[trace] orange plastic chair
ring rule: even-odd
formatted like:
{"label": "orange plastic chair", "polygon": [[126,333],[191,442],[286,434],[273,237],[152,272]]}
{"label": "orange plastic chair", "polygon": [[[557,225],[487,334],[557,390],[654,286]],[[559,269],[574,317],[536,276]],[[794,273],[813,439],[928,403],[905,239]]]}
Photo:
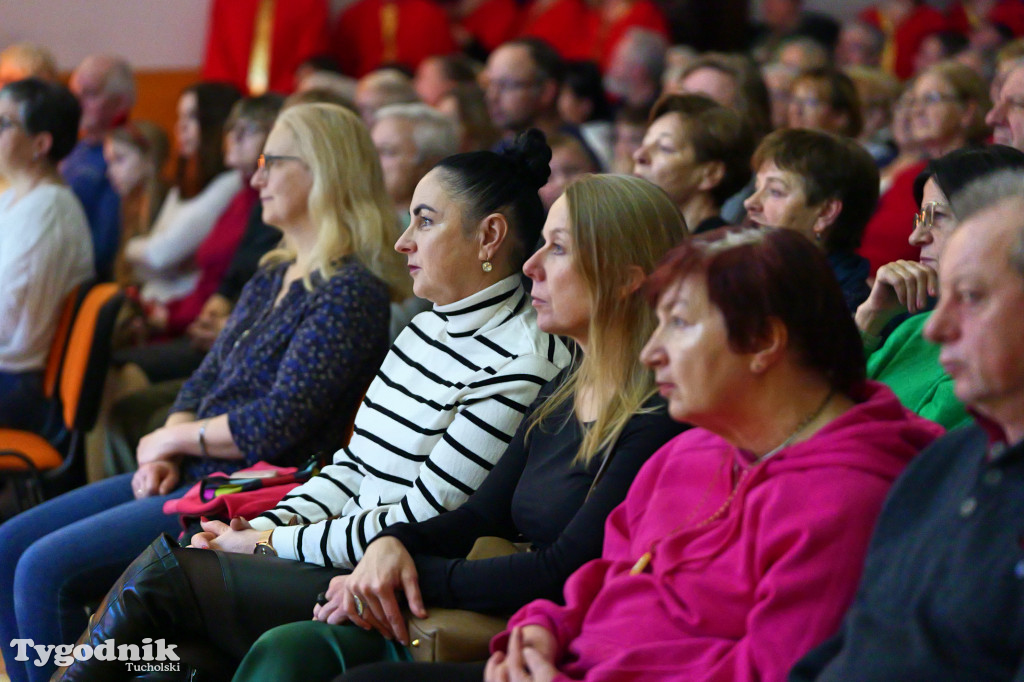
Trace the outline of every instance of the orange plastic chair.
{"label": "orange plastic chair", "polygon": [[[63,422],[68,432],[67,444],[64,448],[34,433],[12,429],[0,429],[0,477],[12,479],[20,511],[42,501],[48,496],[68,490],[85,482],[84,449],[84,436],[95,424],[110,358],[110,343],[116,321],[124,296],[115,284],[100,284],[90,288],[79,306],[60,362],[49,361],[44,376],[44,389],[50,380],[58,387]],[[55,338],[50,355],[63,344]],[[51,364],[59,364],[59,370],[51,370]],[[61,321],[68,310],[64,308]],[[47,390],[54,391],[52,383]]]}

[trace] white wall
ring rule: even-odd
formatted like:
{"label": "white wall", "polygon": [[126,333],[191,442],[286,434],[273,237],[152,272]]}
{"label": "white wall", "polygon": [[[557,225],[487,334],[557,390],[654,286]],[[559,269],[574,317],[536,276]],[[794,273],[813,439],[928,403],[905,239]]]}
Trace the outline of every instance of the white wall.
{"label": "white wall", "polygon": [[85,56],[91,53],[106,52],[124,55],[138,69],[195,68],[200,64],[204,42],[208,0],[0,0],[0,45],[25,40],[41,43],[52,50],[62,70],[70,70]]}
{"label": "white wall", "polygon": [[[0,0],[0,48],[14,42],[26,40],[43,44],[52,50],[62,70],[71,70],[86,55],[99,52],[115,53],[127,57],[137,69],[160,69],[199,68],[204,46],[209,0]],[[351,0],[328,0],[335,14]]]}

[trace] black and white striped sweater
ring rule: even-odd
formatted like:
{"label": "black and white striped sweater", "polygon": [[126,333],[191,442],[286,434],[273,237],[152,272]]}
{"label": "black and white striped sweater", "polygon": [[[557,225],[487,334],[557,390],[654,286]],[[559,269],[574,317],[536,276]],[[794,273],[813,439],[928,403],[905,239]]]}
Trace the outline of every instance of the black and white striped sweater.
{"label": "black and white striped sweater", "polygon": [[351,442],[335,454],[333,462],[318,475],[286,496],[275,508],[251,521],[254,528],[274,530],[271,541],[279,556],[317,564],[352,567],[362,555],[368,542],[382,529],[396,522],[423,520],[460,506],[478,486],[503,452],[541,387],[570,362],[570,353],[558,338],[539,330],[530,300],[517,274],[454,304],[436,307],[415,317],[395,342],[370,387],[357,414]]}

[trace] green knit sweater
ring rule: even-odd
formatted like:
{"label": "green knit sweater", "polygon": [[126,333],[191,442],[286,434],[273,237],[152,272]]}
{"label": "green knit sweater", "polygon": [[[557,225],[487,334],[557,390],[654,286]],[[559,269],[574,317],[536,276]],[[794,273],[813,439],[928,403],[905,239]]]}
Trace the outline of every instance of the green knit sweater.
{"label": "green knit sweater", "polygon": [[939,362],[939,346],[926,340],[921,332],[931,314],[927,312],[912,316],[897,327],[889,336],[881,347],[867,356],[867,378],[884,383],[890,387],[906,407],[921,416],[936,422],[950,430],[971,420],[963,405],[956,397],[953,390],[954,382],[943,370]]}

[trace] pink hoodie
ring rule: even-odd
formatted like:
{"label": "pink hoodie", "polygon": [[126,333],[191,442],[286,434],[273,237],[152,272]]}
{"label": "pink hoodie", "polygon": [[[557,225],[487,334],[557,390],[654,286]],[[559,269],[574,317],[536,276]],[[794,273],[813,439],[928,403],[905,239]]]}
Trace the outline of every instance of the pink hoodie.
{"label": "pink hoodie", "polygon": [[[709,524],[697,527],[720,508],[733,488],[733,460],[749,464],[751,456],[704,429],[692,429],[667,442],[641,469],[624,502],[608,516],[602,558],[587,563],[571,576],[565,587],[566,607],[541,599],[525,606],[512,618],[508,627],[539,624],[556,634],[559,680],[616,681],[668,680],[782,682],[796,660],[835,631],[855,592],[872,528],[890,486],[912,457],[942,433],[942,428],[907,411],[886,386],[868,381],[858,404],[807,440],[792,445],[749,473],[726,512]],[[643,573],[630,577],[629,570],[657,542],[652,561]],[[492,640],[492,650],[506,649],[508,631]]]}

